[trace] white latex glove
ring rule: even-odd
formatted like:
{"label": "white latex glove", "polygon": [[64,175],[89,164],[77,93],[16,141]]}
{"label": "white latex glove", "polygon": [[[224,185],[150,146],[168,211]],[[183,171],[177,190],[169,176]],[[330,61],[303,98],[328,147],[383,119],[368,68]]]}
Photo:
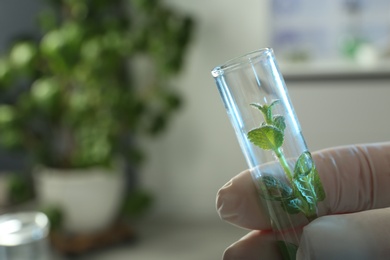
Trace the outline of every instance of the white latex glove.
{"label": "white latex glove", "polygon": [[[319,151],[312,154],[322,181],[327,197],[325,203],[329,213],[320,208],[320,217],[304,227],[296,259],[324,259],[328,260],[347,259],[390,259],[390,207],[390,154],[390,142],[388,143],[381,143],[340,147]],[[217,209],[221,218],[235,225],[252,230],[250,233],[232,245],[225,251],[223,259],[229,260],[234,259],[256,260],[263,259],[271,260],[276,259],[282,259],[276,246],[273,233],[265,209],[260,208],[258,201],[256,189],[249,171],[246,170],[232,179],[219,190],[217,196]]]}

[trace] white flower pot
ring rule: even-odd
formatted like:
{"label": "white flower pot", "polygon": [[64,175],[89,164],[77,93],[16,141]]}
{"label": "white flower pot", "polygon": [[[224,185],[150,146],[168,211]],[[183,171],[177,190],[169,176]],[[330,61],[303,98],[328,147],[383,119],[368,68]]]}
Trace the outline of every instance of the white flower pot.
{"label": "white flower pot", "polygon": [[58,206],[64,214],[63,227],[65,231],[75,233],[91,233],[99,231],[109,226],[115,219],[118,215],[122,200],[124,191],[124,175],[117,172],[109,172],[105,169],[79,169],[65,170],[45,168],[41,168],[34,174],[38,204],[42,206]]}

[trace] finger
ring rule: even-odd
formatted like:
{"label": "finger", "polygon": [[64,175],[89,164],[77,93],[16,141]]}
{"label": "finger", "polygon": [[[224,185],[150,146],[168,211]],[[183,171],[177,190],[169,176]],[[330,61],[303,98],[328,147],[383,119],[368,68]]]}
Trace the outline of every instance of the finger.
{"label": "finger", "polygon": [[252,231],[225,250],[223,258],[225,260],[235,260],[239,259],[252,260],[270,259],[275,260],[282,259],[282,256],[279,251],[276,243],[274,235],[272,232],[262,231]]}
{"label": "finger", "polygon": [[356,213],[341,215],[324,216],[315,220],[304,228],[299,248],[297,254],[297,260],[312,259],[331,259],[335,260],[348,259],[366,260],[375,259],[389,259],[390,253],[389,241],[390,237],[390,222],[388,221],[390,217],[390,208],[372,210]]}
{"label": "finger", "polygon": [[390,143],[381,143],[379,144],[373,144],[349,146],[325,150],[314,153],[313,156],[326,192],[329,213],[343,213],[354,212],[390,206],[390,189],[388,188],[390,184]]}
{"label": "finger", "polygon": [[257,191],[256,189],[249,170],[247,170],[242,172],[233,178],[218,191],[216,204],[218,212],[221,218],[233,224],[246,228],[263,230],[270,229],[271,225],[267,210],[259,203]]}
{"label": "finger", "polygon": [[[390,223],[388,220],[390,217],[390,208],[384,208],[348,214],[324,216],[315,220],[305,227],[304,227],[300,245],[297,254],[297,260],[314,259],[331,259],[335,260],[342,259],[371,260],[369,259],[387,259],[390,254],[390,247],[387,245],[390,238]],[[224,260],[237,259],[282,259],[279,248],[275,242],[275,235],[273,232],[261,231],[253,231],[229,247],[224,254]]]}
{"label": "finger", "polygon": [[[313,153],[313,159],[314,159],[327,196],[325,203],[320,204],[320,215],[353,212],[390,206],[390,166],[390,143],[372,144],[348,146],[329,149],[320,151]],[[249,170],[241,173],[234,178],[226,185],[220,189],[217,195],[217,208],[221,218],[233,224],[250,229],[270,229],[271,225],[268,219],[267,210],[258,201],[258,196]]]}

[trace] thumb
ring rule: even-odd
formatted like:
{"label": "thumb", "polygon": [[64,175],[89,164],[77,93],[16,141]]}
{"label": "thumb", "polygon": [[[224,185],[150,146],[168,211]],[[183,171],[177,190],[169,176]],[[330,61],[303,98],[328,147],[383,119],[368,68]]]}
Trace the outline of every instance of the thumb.
{"label": "thumb", "polygon": [[390,236],[390,222],[388,221],[390,217],[390,208],[384,208],[342,215],[325,216],[317,219],[304,228],[299,249],[297,253],[297,260],[312,259],[331,259],[335,260],[342,259],[368,260],[373,259],[389,259],[390,253],[390,248],[389,244]]}

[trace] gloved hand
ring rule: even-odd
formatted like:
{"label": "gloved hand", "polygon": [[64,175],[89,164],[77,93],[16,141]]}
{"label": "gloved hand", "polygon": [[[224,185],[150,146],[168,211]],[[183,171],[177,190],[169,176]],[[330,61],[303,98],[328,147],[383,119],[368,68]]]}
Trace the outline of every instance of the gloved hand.
{"label": "gloved hand", "polygon": [[[320,217],[303,227],[301,239],[296,259],[332,259],[390,259],[390,207],[390,154],[390,142],[386,143],[380,143],[339,147],[319,151],[312,154],[314,159],[327,196],[325,207],[320,205],[319,212]],[[223,260],[236,259],[255,260],[264,259],[270,260],[277,259],[282,259],[275,242],[275,237],[271,229],[271,225],[266,213],[266,209],[259,207],[257,192],[249,170],[246,170],[232,179],[219,190],[217,196],[217,209],[221,218],[237,226],[252,230],[248,234],[232,245],[225,251]]]}

